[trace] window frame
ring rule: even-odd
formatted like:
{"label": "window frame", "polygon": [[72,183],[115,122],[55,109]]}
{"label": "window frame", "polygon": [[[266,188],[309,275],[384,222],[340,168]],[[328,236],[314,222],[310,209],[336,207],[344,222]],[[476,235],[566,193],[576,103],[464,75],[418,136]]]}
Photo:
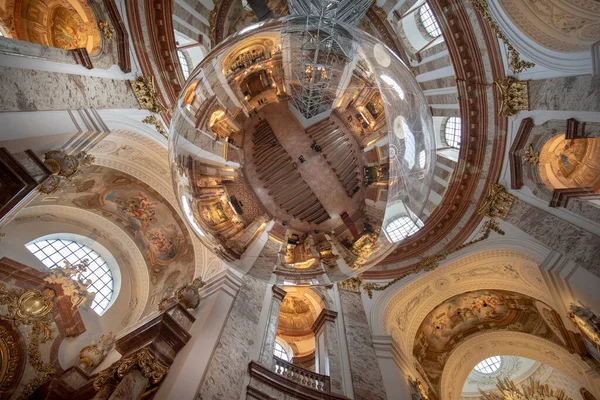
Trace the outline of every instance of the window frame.
{"label": "window frame", "polygon": [[[455,149],[459,150],[462,144],[461,142],[462,138],[462,121],[460,117],[447,117],[443,120],[440,131],[442,140],[445,146]],[[452,129],[452,132],[448,132],[448,129]]]}
{"label": "window frame", "polygon": [[[386,236],[391,243],[397,243],[402,241],[411,236],[420,230],[424,225],[422,221],[418,217],[416,222],[409,216],[405,214],[399,215],[392,218],[390,220],[385,226],[384,231]],[[391,227],[395,230],[391,232],[389,231],[390,225],[394,224],[402,219],[403,223],[396,227]],[[407,229],[402,229],[407,226],[411,226]],[[399,232],[400,234],[395,233]],[[401,237],[401,235],[405,235]]]}
{"label": "window frame", "polygon": [[424,30],[431,39],[437,38],[441,36],[442,34],[441,28],[431,8],[427,2],[425,2],[418,8],[418,13],[420,22]]}
{"label": "window frame", "polygon": [[191,73],[190,62],[188,58],[189,57],[184,50],[178,49],[177,52],[178,59],[180,66],[181,71],[186,81],[189,77]]}

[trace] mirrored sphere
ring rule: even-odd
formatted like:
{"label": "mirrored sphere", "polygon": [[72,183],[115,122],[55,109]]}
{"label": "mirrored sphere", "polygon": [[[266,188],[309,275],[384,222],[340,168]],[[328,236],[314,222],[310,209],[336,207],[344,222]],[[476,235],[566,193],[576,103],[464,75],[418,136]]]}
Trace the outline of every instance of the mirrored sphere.
{"label": "mirrored sphere", "polygon": [[233,267],[256,278],[270,280],[274,274],[278,284],[305,284],[322,285],[347,279],[382,261],[396,246],[423,226],[422,215],[428,200],[435,162],[435,141],[432,120],[425,98],[413,75],[397,56],[377,39],[354,27],[312,17],[289,17],[260,23],[247,27],[217,46],[192,73],[175,108],[170,129],[169,150],[175,192],[190,227],[206,246]]}

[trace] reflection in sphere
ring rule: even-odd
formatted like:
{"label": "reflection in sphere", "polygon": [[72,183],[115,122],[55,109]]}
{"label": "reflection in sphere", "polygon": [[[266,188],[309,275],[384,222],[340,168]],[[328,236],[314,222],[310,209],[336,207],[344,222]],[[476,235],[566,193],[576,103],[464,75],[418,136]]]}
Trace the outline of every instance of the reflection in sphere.
{"label": "reflection in sphere", "polygon": [[[435,161],[435,151],[432,121],[423,94],[408,68],[386,47],[375,38],[351,26],[304,16],[262,22],[244,29],[215,48],[192,73],[175,109],[171,125],[169,149],[175,190],[186,219],[201,241],[230,265],[259,279],[270,280],[274,272],[278,283],[327,284],[347,279],[384,259],[396,245],[422,226],[423,209],[428,199]],[[416,228],[389,235],[384,227],[400,219],[413,221]]]}

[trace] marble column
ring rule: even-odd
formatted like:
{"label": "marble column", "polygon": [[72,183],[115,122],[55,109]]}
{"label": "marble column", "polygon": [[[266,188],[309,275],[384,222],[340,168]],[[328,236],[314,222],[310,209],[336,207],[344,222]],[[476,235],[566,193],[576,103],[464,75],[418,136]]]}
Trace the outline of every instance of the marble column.
{"label": "marble column", "polygon": [[528,81],[529,105],[529,110],[554,110],[577,111],[600,111],[600,79],[593,79],[591,75],[585,75],[583,76],[576,76]]}
{"label": "marble column", "polygon": [[371,335],[366,313],[362,301],[360,292],[352,292],[344,290],[340,290],[340,295],[342,311],[348,349],[354,395],[356,400],[386,400],[387,398],[376,354]]}
{"label": "marble column", "polygon": [[342,364],[339,341],[337,334],[335,322],[338,313],[324,308],[312,327],[315,337],[315,345],[316,343],[315,356],[316,372],[320,374],[329,376],[331,384],[331,393],[343,394],[342,383]]}
{"label": "marble column", "polygon": [[115,389],[116,386],[112,384],[108,383],[104,385],[103,385],[93,398],[92,400],[105,400],[109,399],[109,398]]}
{"label": "marble column", "polygon": [[138,399],[147,387],[149,382],[149,378],[145,377],[141,371],[137,369],[134,369],[125,375],[112,394],[109,398],[109,400],[125,400]]}
{"label": "marble column", "polygon": [[0,86],[4,89],[0,93],[0,111],[31,111],[77,109],[87,108],[104,109],[125,109],[138,108],[139,104],[132,90],[128,80],[111,79],[64,73],[23,69],[0,66]]}
{"label": "marble column", "polygon": [[277,333],[279,315],[282,301],[286,294],[286,291],[275,285],[271,287],[273,294],[271,302],[267,326],[258,362],[268,368],[272,368],[274,364],[273,355],[274,355],[275,341]]}
{"label": "marble column", "polygon": [[267,283],[247,275],[235,299],[226,322],[204,376],[196,397],[206,400],[235,399],[239,398],[243,390],[244,380],[248,370],[248,366],[251,360],[251,353],[254,343],[267,287]]}
{"label": "marble column", "polygon": [[525,202],[517,198],[514,201],[506,218],[507,222],[517,227],[551,249],[556,251],[597,276],[600,276],[600,265],[598,261],[600,257],[600,237],[550,213]]}

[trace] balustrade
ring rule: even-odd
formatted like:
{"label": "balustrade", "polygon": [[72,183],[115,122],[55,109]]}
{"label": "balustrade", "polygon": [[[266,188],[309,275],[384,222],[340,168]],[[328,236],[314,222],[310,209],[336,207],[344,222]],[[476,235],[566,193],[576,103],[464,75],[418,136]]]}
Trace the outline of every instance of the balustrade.
{"label": "balustrade", "polygon": [[330,379],[328,376],[323,375],[301,368],[274,356],[274,372],[294,382],[329,394],[331,390]]}

